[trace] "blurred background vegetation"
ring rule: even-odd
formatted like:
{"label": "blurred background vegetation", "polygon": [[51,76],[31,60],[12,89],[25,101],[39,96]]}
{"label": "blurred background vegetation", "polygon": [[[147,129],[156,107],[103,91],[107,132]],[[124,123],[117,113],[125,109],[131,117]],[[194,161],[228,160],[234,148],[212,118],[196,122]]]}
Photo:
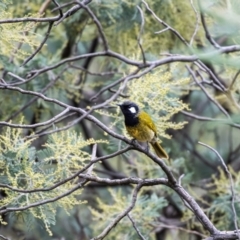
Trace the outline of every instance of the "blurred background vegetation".
{"label": "blurred background vegetation", "polygon": [[[236,198],[235,206],[238,216],[240,212],[239,199],[240,164],[239,111],[239,51],[226,54],[218,54],[200,55],[214,52],[215,48],[206,36],[201,19],[203,17],[208,30],[215,43],[220,46],[240,45],[240,26],[239,22],[240,6],[238,0],[201,0],[201,7],[196,0],[146,0],[149,6],[158,17],[179,33],[186,42],[181,41],[175,34],[158,21],[147,9],[145,4],[139,0],[94,0],[88,5],[101,24],[111,49],[133,60],[142,60],[142,55],[137,41],[141,28],[142,18],[137,6],[141,8],[144,14],[144,27],[141,40],[146,59],[152,61],[168,56],[187,55],[193,54],[203,56],[201,60],[208,67],[209,73],[198,64],[181,62],[164,64],[141,78],[130,81],[124,94],[138,103],[151,115],[157,124],[161,140],[171,159],[170,167],[177,178],[184,174],[182,185],[198,202],[215,225],[219,230],[234,230],[231,202],[232,195],[229,181],[218,157],[214,152],[198,143],[202,141],[217,150],[229,167],[234,179]],[[23,138],[35,133],[61,128],[80,116],[73,114],[59,122],[46,128],[30,128],[18,133],[1,126],[1,135],[16,139],[8,144],[1,137],[1,183],[12,184],[16,181],[16,187],[27,186],[25,182],[16,180],[22,171],[34,175],[36,171],[29,170],[29,161],[33,170],[36,161],[43,171],[38,178],[36,187],[46,187],[71,175],[90,158],[92,144],[98,140],[97,156],[103,156],[116,151],[125,144],[109,136],[90,122],[84,119],[60,135],[45,134],[30,142],[21,150]],[[80,240],[89,239],[99,234],[107,225],[130,201],[132,186],[111,187],[103,184],[89,183],[82,191],[76,192],[72,198],[55,205],[47,205],[31,210],[3,215],[0,234],[11,239],[44,240],[53,239]],[[53,25],[46,43],[41,50],[33,59],[23,66],[24,60],[33,53],[42,41],[49,27],[49,23],[27,22],[0,24],[0,59],[1,79],[8,83],[15,83],[16,79],[9,72],[26,79],[30,71],[50,66],[70,57],[103,51],[103,45],[95,24],[86,12],[82,9],[57,25]],[[117,86],[92,99],[100,90],[124,76],[129,74],[136,68],[117,59],[102,56],[97,58],[90,57],[68,63],[52,69],[21,85],[22,89],[42,93],[46,96],[76,107],[87,109],[108,99],[116,92]],[[147,239],[161,240],[180,239],[202,240],[208,233],[176,194],[165,186],[151,186],[141,190],[136,206],[131,214],[141,234]],[[0,121],[29,124],[36,124],[52,118],[63,109],[59,106],[27,94],[0,88]],[[164,172],[144,155],[135,151],[132,151],[94,165],[94,175],[115,179],[126,177],[157,178],[165,176]],[[0,20],[28,17],[52,17],[58,14],[54,2],[38,0],[1,0],[0,5]],[[105,108],[91,113],[109,127],[119,133],[125,133],[122,116],[114,103]],[[105,239],[139,239],[130,219],[125,217],[110,233]],[[26,199],[16,200],[19,194],[11,195],[10,191],[0,189],[1,205],[22,206],[27,203]],[[71,155],[78,149],[82,148],[81,157]],[[70,183],[58,192],[64,192],[74,183]],[[40,198],[40,195],[33,195],[30,202]],[[60,6],[70,1],[58,0]],[[44,197],[56,196],[58,190]],[[64,162],[61,167],[55,166],[60,160]],[[124,100],[124,96],[119,96],[116,102]],[[63,12],[75,4],[62,8]],[[86,144],[84,141],[91,138],[95,139]],[[217,85],[214,76],[220,81]]]}

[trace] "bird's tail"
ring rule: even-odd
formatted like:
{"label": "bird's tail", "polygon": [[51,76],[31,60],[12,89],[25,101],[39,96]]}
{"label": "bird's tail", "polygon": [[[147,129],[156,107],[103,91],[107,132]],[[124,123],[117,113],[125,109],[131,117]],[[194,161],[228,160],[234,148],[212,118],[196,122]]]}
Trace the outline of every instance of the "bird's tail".
{"label": "bird's tail", "polygon": [[158,142],[157,141],[155,142],[150,142],[156,153],[158,157],[166,159],[170,158],[169,157],[168,155]]}

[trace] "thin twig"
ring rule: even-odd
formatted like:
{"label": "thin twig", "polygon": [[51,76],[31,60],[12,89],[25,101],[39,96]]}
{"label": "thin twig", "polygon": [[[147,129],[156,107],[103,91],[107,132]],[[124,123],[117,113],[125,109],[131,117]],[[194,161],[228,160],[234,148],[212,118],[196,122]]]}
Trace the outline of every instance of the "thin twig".
{"label": "thin twig", "polygon": [[159,228],[163,228],[174,229],[179,230],[189,233],[202,237],[207,237],[206,235],[202,234],[201,233],[197,231],[191,230],[181,227],[170,225],[162,224],[158,224],[155,230],[156,231],[162,230]]}
{"label": "thin twig", "polygon": [[[97,144],[95,143],[92,148],[91,162],[92,160],[93,162],[96,158],[97,148]],[[87,169],[86,174],[92,175],[91,174],[93,170],[94,164],[93,164]]]}
{"label": "thin twig", "polygon": [[130,213],[128,214],[127,215],[133,226],[133,227],[137,233],[140,239],[142,240],[146,240],[143,235],[142,235],[140,231],[137,227],[135,222],[131,216]]}
{"label": "thin twig", "polygon": [[53,24],[53,22],[49,22],[49,24],[47,32],[43,40],[39,46],[37,48],[33,54],[32,54],[25,60],[24,61],[20,67],[21,67],[25,65],[36,56],[37,53],[41,50],[48,38],[50,34]]}
{"label": "thin twig", "polygon": [[[23,83],[27,82],[26,81],[26,79],[22,78],[19,76],[11,72],[7,72],[7,74],[17,79]],[[9,84],[8,83],[8,85],[9,85]]]}
{"label": "thin twig", "polygon": [[1,126],[6,126],[16,128],[23,128],[28,129],[35,128],[48,125],[53,123],[61,117],[65,115],[65,114],[69,112],[69,110],[67,107],[66,109],[62,111],[62,112],[57,115],[56,115],[52,118],[44,122],[35,124],[26,125],[18,124],[14,124],[6,122],[0,122],[0,126],[3,125]]}
{"label": "thin twig", "polygon": [[[118,134],[112,130],[96,118],[94,116],[90,115],[91,109],[88,112],[80,108],[71,106],[58,100],[51,98],[47,97],[43,94],[32,91],[27,91],[20,88],[19,87],[5,86],[0,85],[0,90],[1,88],[6,89],[10,89],[16,91],[17,91],[23,94],[27,94],[37,96],[48,102],[51,102],[65,108],[69,108],[69,111],[74,111],[79,113],[82,114],[81,118],[85,118],[92,122],[112,136],[118,139],[122,140],[127,143],[134,146],[137,150],[143,152],[150,157],[156,163],[161,167],[166,174],[168,178],[172,183],[173,183],[177,182],[173,175],[168,168],[164,161],[159,158],[155,155],[151,153],[147,153],[145,149],[135,144],[130,140]],[[92,107],[92,109],[96,109],[99,107],[103,107],[105,103],[103,103]],[[110,100],[108,100],[104,102],[108,102]],[[127,79],[124,80],[127,81]],[[118,89],[121,90],[121,88]],[[124,83],[123,86],[124,88]]]}
{"label": "thin twig", "polygon": [[200,9],[200,14],[202,25],[204,29],[205,33],[205,35],[207,39],[211,44],[214,48],[218,49],[222,47],[211,37],[211,36],[209,32],[206,24],[204,15],[203,13],[203,9],[200,2],[202,0],[198,0],[198,4]]}
{"label": "thin twig", "polygon": [[200,116],[189,112],[183,111],[181,111],[181,113],[194,119],[201,121],[208,121],[217,122],[231,126],[235,128],[236,128],[240,129],[240,124],[233,123],[232,120],[221,119],[215,118],[217,119],[213,118]]}
{"label": "thin twig", "polygon": [[84,68],[80,66],[76,66],[76,65],[70,63],[69,66],[72,68],[80,70],[85,72],[91,75],[98,76],[104,76],[117,74],[121,74],[121,72],[114,71],[104,72],[93,72]]}
{"label": "thin twig", "polygon": [[1,238],[4,240],[11,240],[11,239],[6,237],[2,235],[0,235],[0,239]]}
{"label": "thin twig", "polygon": [[43,68],[30,71],[27,78],[29,80],[25,81],[25,82],[29,81],[35,78],[41,74],[53,69],[55,69],[66,63],[77,61],[81,59],[92,57],[96,57],[107,56],[118,59],[119,60],[125,63],[130,65],[135,66],[141,69],[146,67],[153,66],[155,67],[169,63],[178,62],[193,62],[198,61],[198,62],[213,78],[222,88],[224,90],[226,89],[225,88],[207,66],[200,61],[199,58],[209,58],[214,55],[215,56],[219,54],[234,52],[240,51],[240,45],[231,45],[233,46],[222,47],[221,49],[212,51],[213,52],[206,53],[202,53],[204,54],[198,56],[194,55],[180,55],[172,56],[161,59],[154,61],[147,61],[146,64],[143,64],[142,61],[138,61],[132,60],[120,54],[110,50],[106,51],[92,53],[84,54],[67,58],[60,61],[50,66],[45,67]]}
{"label": "thin twig", "polygon": [[144,18],[144,14],[142,10],[138,5],[137,7],[140,13],[141,19],[141,25],[139,34],[137,39],[139,47],[140,47],[142,55],[144,65],[145,63],[146,65],[146,59],[142,45],[142,37],[144,29],[145,20]]}
{"label": "thin twig", "polygon": [[[38,97],[38,96],[31,98],[24,106],[23,106],[15,112],[9,117],[5,120],[7,122],[13,119],[20,114],[24,110],[30,106],[36,101],[37,101]],[[39,92],[43,94],[57,82],[62,75],[63,73],[66,69],[66,68],[65,66],[56,77],[43,88],[43,89]]]}
{"label": "thin twig", "polygon": [[[41,16],[46,10],[52,0],[45,0],[41,5],[41,6],[38,12]],[[56,5],[56,2],[53,1],[55,5]]]}
{"label": "thin twig", "polygon": [[144,0],[142,0],[142,1],[146,7],[148,11],[152,14],[155,19],[164,26],[175,34],[186,46],[190,46],[189,45],[188,43],[180,33],[165,22],[157,16],[154,12]]}
{"label": "thin twig", "polygon": [[238,225],[237,221],[238,221],[236,210],[234,204],[235,204],[235,200],[236,196],[235,197],[234,183],[231,172],[229,170],[220,154],[219,154],[217,150],[206,144],[201,142],[198,142],[199,144],[204,146],[212,150],[218,157],[219,158],[222,165],[228,176],[230,182],[231,194],[231,205],[234,217],[234,225],[238,235],[238,239],[240,240],[240,235],[238,231]]}
{"label": "thin twig", "polygon": [[21,207],[13,207],[7,208],[0,210],[0,214],[4,214],[8,212],[22,211],[31,208],[43,205],[54,202],[58,200],[71,194],[77,190],[83,187],[88,181],[86,180],[80,183],[79,183],[71,189],[61,194],[56,197],[40,201],[32,203],[28,205]]}
{"label": "thin twig", "polygon": [[[127,148],[121,149],[111,154],[100,157],[95,159],[90,162],[85,166],[74,174],[63,180],[58,182],[58,183],[52,185],[52,186],[44,188],[28,189],[29,190],[16,188],[6,184],[0,184],[0,187],[4,189],[4,188],[9,189],[16,192],[23,193],[24,193],[45,192],[50,191],[72,180],[77,177],[82,173],[86,171],[92,164],[109,159],[122,154],[132,149],[134,149],[130,146],[125,147]],[[123,183],[134,183],[134,180],[130,178],[131,179],[122,179]],[[136,183],[138,183],[137,180]],[[167,185],[167,180],[166,183]]]}
{"label": "thin twig", "polygon": [[[224,114],[230,121],[231,119],[231,118],[224,108],[209,94],[202,84],[198,82],[197,77],[196,78],[195,74],[190,67],[186,65],[186,69],[187,68],[189,72],[192,76],[194,80],[197,84],[202,90],[212,103],[213,102]],[[201,75],[200,76],[201,78]]]}
{"label": "thin twig", "polygon": [[205,214],[204,212],[193,198],[184,188],[177,184],[176,184],[172,187],[175,191],[181,198],[185,202],[189,205],[194,214],[201,223],[212,235],[217,234],[220,232],[214,225],[210,220]]}
{"label": "thin twig", "polygon": [[128,81],[135,78],[139,78],[151,70],[154,66],[151,67],[144,70],[144,71],[137,75],[133,76],[129,75],[125,77],[123,84],[120,86],[118,90],[114,92],[114,95],[113,95],[104,102],[100,104],[94,106],[89,110],[86,112],[81,116],[73,121],[67,125],[61,128],[55,129],[45,132],[43,132],[39,134],[29,136],[26,138],[30,138],[41,137],[45,135],[49,135],[54,133],[66,130],[72,127],[77,124],[85,118],[91,113],[95,110],[103,108],[108,104],[115,100],[118,96],[122,95],[121,93],[125,88]]}
{"label": "thin twig", "polygon": [[112,221],[110,223],[102,232],[101,234],[100,234],[96,237],[91,240],[101,240],[105,238],[108,234],[114,227],[114,226],[118,224],[118,222],[130,212],[134,207],[136,203],[137,197],[137,195],[140,190],[142,186],[142,184],[138,184],[134,190],[132,196],[131,204],[121,213]]}
{"label": "thin twig", "polygon": [[190,41],[189,45],[192,46],[194,39],[198,31],[199,27],[199,16],[197,11],[193,3],[193,0],[190,0],[190,3],[192,8],[195,13],[196,19],[195,29]]}
{"label": "thin twig", "polygon": [[104,50],[107,51],[108,51],[109,47],[108,48],[108,43],[105,35],[103,31],[103,29],[100,22],[90,8],[84,3],[77,0],[76,1],[76,3],[80,5],[79,6],[86,10],[87,12],[90,16],[96,25],[99,33],[103,42]]}
{"label": "thin twig", "polygon": [[66,3],[59,6],[51,10],[53,11],[50,12],[54,12],[58,10],[69,6],[76,3],[74,2],[76,1],[73,1]]}
{"label": "thin twig", "polygon": [[87,112],[86,114],[81,116],[77,118],[71,122],[67,124],[63,127],[47,131],[36,132],[34,135],[26,136],[25,139],[31,139],[37,137],[37,138],[48,135],[49,136],[51,134],[61,132],[67,130],[71,128],[77,124],[86,117],[89,113]]}
{"label": "thin twig", "polygon": [[168,28],[170,27],[167,27],[159,31],[155,32],[155,34],[160,34],[170,29]]}
{"label": "thin twig", "polygon": [[[53,123],[56,124],[61,122],[66,119],[70,117],[72,117],[72,116],[77,114],[76,112],[72,112],[70,113],[65,115],[61,117]],[[45,131],[53,126],[51,125],[49,125],[44,128],[42,128],[38,130],[36,130],[35,134],[39,136],[40,133],[47,132]],[[29,136],[26,136],[25,139],[28,139]]]}
{"label": "thin twig", "polygon": [[[76,13],[76,12],[82,8],[79,4],[78,4],[74,6],[66,12],[65,12],[61,18],[57,20],[57,21],[54,25],[56,26],[62,22],[62,21]],[[82,3],[82,4],[86,4],[85,5],[90,3],[93,0],[83,0]],[[76,1],[75,2],[76,4]]]}
{"label": "thin twig", "polygon": [[61,8],[59,4],[56,0],[52,0],[55,5],[57,6],[59,13],[60,17],[63,17],[63,13]]}
{"label": "thin twig", "polygon": [[230,86],[229,87],[230,92],[232,89],[233,91],[233,87],[240,73],[240,68],[235,75],[232,81]]}
{"label": "thin twig", "polygon": [[[95,100],[102,94],[106,91],[119,84],[125,80],[126,76],[124,76],[122,77],[116,81],[110,84],[103,88],[96,94],[90,99],[90,101],[94,101]],[[132,76],[136,74],[141,70],[139,69],[137,69],[135,70],[129,74],[128,75],[128,76]]]}

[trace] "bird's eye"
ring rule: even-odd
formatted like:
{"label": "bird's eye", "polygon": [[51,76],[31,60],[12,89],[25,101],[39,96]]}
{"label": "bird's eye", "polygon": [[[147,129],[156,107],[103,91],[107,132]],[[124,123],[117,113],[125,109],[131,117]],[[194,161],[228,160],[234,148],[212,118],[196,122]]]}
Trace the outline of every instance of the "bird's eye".
{"label": "bird's eye", "polygon": [[129,111],[134,114],[135,112],[136,114],[136,108],[135,107],[131,107],[130,106]]}

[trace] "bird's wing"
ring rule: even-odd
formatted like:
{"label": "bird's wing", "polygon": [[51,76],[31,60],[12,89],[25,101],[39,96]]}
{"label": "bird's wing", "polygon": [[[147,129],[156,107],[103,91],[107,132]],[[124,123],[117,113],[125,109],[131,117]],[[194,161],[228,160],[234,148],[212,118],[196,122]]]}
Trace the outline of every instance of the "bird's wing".
{"label": "bird's wing", "polygon": [[141,115],[140,118],[141,116],[141,120],[144,125],[144,126],[148,126],[150,129],[154,131],[155,135],[157,135],[157,130],[156,126],[150,116],[146,112],[142,111],[139,115]]}

